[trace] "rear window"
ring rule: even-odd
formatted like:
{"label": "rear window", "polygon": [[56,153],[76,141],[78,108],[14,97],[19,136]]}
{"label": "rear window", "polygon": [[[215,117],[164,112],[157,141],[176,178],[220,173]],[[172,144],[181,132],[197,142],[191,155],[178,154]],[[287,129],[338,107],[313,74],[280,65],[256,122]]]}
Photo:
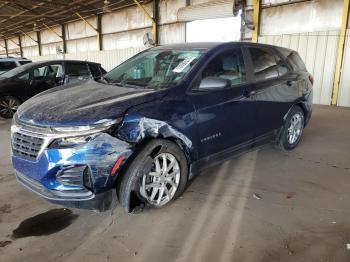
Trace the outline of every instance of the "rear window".
{"label": "rear window", "polygon": [[90,75],[90,73],[89,71],[86,63],[76,63],[72,62],[74,63],[68,63],[67,67],[67,71],[66,74],[70,76],[85,76]]}
{"label": "rear window", "polygon": [[297,52],[288,49],[280,48],[279,50],[285,58],[293,67],[293,69],[306,70],[306,67],[303,61]]}
{"label": "rear window", "polygon": [[8,71],[14,68],[16,68],[16,63],[12,61],[0,61],[0,71]]}
{"label": "rear window", "polygon": [[256,81],[260,81],[275,78],[279,76],[279,72],[277,63],[274,55],[270,50],[263,48],[249,48],[253,64],[255,79]]}

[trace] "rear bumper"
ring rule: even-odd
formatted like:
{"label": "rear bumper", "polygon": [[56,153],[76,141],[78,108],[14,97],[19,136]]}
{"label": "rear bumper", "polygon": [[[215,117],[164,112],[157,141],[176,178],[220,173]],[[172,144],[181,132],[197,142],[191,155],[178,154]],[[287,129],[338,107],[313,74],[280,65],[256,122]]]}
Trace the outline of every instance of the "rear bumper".
{"label": "rear bumper", "polygon": [[67,207],[85,209],[98,211],[100,212],[108,210],[112,208],[114,203],[115,195],[115,191],[111,190],[96,195],[90,191],[85,189],[68,191],[63,192],[58,190],[52,190],[48,189],[40,183],[16,171],[16,177],[18,182],[35,194],[43,198],[52,203],[62,205]]}

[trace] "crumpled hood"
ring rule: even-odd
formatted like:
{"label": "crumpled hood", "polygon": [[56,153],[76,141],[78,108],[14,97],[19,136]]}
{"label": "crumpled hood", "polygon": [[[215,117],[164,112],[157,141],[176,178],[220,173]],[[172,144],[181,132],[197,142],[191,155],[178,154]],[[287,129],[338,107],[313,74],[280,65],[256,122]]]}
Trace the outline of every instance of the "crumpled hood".
{"label": "crumpled hood", "polygon": [[149,89],[127,88],[99,83],[92,80],[83,84],[74,86],[58,87],[51,89],[31,98],[20,106],[17,112],[17,116],[19,121],[37,125],[48,126],[64,126],[87,125],[91,125],[102,122],[105,120],[114,120],[124,114],[127,109],[135,105],[151,101],[159,98],[164,95],[164,92],[157,92]]}

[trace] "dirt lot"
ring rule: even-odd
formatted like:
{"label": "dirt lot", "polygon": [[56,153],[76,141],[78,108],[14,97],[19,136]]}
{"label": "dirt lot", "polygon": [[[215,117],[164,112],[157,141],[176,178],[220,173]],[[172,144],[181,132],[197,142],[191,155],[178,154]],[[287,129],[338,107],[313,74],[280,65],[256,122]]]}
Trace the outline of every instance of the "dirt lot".
{"label": "dirt lot", "polygon": [[313,262],[350,261],[350,252],[346,244],[350,242],[350,109],[324,107],[315,107],[313,117],[298,148],[292,152],[284,153],[269,145],[206,170],[193,181],[182,197],[172,204],[164,208],[156,210],[147,210],[135,215],[127,215],[118,207],[114,212],[98,213],[69,209],[52,205],[32,194],[18,184],[13,174],[9,157],[10,121],[0,120],[0,261],[220,261],[251,262],[298,261]]}

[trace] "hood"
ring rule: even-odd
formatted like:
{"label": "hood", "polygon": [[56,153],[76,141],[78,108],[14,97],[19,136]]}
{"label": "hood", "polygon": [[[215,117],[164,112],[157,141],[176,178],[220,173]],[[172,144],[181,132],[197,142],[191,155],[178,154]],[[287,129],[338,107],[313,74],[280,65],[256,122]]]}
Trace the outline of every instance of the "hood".
{"label": "hood", "polygon": [[124,115],[125,111],[132,106],[158,99],[165,94],[162,92],[157,92],[150,89],[128,88],[121,87],[99,83],[92,80],[83,84],[75,86],[57,87],[42,93],[30,99],[21,105],[16,113],[19,121],[35,125],[48,126],[63,126],[92,125],[107,120],[113,120]]}

